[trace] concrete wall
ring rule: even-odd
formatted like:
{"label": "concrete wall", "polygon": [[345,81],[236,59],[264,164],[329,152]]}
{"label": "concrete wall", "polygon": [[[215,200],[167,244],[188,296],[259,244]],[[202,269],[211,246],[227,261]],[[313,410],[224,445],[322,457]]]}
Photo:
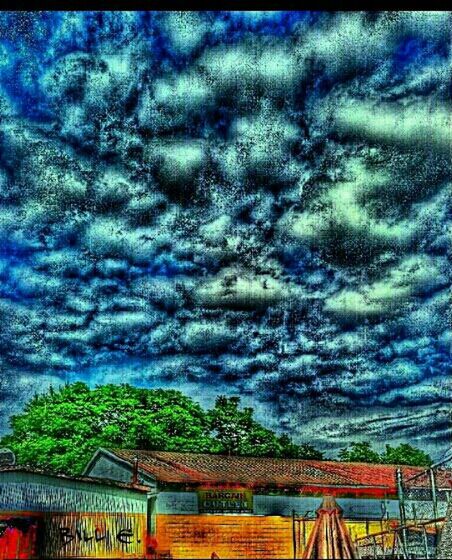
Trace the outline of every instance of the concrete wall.
{"label": "concrete wall", "polygon": [[446,520],[443,528],[441,534],[438,547],[437,554],[437,558],[448,560],[452,560],[452,500],[448,506],[446,516]]}
{"label": "concrete wall", "polygon": [[[426,520],[435,518],[433,503],[431,500],[405,500],[405,510],[407,519],[422,519]],[[437,517],[445,517],[447,509],[447,505],[448,505],[446,501],[437,501]]]}

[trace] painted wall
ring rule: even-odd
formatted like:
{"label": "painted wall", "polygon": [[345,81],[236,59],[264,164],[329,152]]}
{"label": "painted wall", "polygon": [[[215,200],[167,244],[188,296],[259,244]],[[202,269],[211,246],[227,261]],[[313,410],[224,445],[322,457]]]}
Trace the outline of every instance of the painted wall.
{"label": "painted wall", "polygon": [[[8,518],[40,518],[38,557],[65,558],[143,558],[146,552],[147,522],[147,512],[148,502],[146,493],[100,484],[53,477],[36,473],[4,472],[0,474],[0,508]],[[8,529],[5,533],[5,537],[0,536],[0,560],[4,558],[33,558],[29,541],[34,536],[30,532],[28,537]]]}
{"label": "painted wall", "polygon": [[2,472],[0,476],[0,510],[7,511],[66,512],[115,512],[146,513],[147,503],[146,493],[140,493],[121,488],[52,477],[43,475],[15,472]]}
{"label": "painted wall", "polygon": [[[266,515],[274,515],[291,516],[294,509],[299,515],[304,515],[308,512],[314,513],[321,503],[321,498],[317,497],[299,496],[276,496],[254,495],[254,506],[253,510],[255,514]],[[338,498],[338,502],[342,508],[344,518],[356,520],[360,519],[379,520],[386,516],[392,519],[398,519],[399,515],[399,508],[397,500],[385,500],[358,498]]]}
{"label": "painted wall", "polygon": [[[157,516],[157,531],[158,551],[163,554],[170,552],[174,558],[196,559],[210,558],[212,553],[216,552],[222,559],[233,558],[276,558],[293,558],[293,546],[292,519],[288,517],[272,516],[232,515],[166,515],[162,514]],[[368,532],[377,532],[382,530],[382,524],[376,521],[371,522],[346,522],[347,527],[350,532],[352,539],[363,536]],[[313,526],[314,521],[307,521],[306,526],[306,539]],[[297,535],[302,546],[303,536]]]}
{"label": "painted wall", "polygon": [[99,512],[94,514],[53,514],[46,520],[44,530],[44,553],[45,557],[60,558],[144,558],[146,551],[146,514],[104,514]]}
{"label": "painted wall", "polygon": [[37,553],[37,543],[38,525],[39,521],[38,517],[33,515],[19,516],[8,514],[0,514],[0,560],[23,559],[35,558]]}
{"label": "painted wall", "polygon": [[86,474],[89,476],[100,478],[106,478],[122,482],[130,482],[132,478],[132,468],[116,462],[105,456],[99,455],[89,470]]}

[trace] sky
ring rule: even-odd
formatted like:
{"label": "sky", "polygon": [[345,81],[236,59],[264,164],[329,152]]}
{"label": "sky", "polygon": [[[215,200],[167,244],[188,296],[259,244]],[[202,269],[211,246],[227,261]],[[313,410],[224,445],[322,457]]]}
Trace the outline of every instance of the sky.
{"label": "sky", "polygon": [[34,393],[79,379],[89,384],[130,383],[138,386],[176,388],[209,407],[219,394],[238,395],[264,425],[334,454],[351,441],[371,441],[377,448],[406,441],[440,457],[450,445],[451,324],[450,319],[451,13],[439,12],[1,12],[0,27],[0,432],[7,432],[9,415],[19,412]]}

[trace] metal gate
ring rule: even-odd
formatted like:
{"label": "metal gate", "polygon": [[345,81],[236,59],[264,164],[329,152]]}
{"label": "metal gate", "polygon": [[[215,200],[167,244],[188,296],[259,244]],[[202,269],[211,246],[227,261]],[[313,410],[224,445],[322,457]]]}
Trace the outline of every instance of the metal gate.
{"label": "metal gate", "polygon": [[450,457],[411,477],[404,477],[402,469],[397,469],[397,487],[400,516],[400,522],[389,530],[356,539],[355,543],[360,559],[381,559],[385,558],[402,559],[434,559],[437,553],[437,549],[452,492],[452,470],[445,465],[450,465]]}
{"label": "metal gate", "polygon": [[308,510],[302,515],[293,510],[292,513],[292,532],[293,554],[293,559],[298,560],[302,558],[305,550],[309,533],[307,523],[315,521],[316,515],[314,510]]}

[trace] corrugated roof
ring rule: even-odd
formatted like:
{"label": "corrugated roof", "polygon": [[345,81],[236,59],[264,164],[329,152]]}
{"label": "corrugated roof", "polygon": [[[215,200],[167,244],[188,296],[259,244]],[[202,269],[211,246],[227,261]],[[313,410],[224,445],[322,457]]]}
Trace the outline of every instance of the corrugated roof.
{"label": "corrugated roof", "polygon": [[44,476],[57,479],[62,480],[86,483],[90,483],[98,485],[110,486],[134,491],[147,492],[150,490],[148,486],[128,483],[102,478],[83,476],[72,476],[61,474],[55,474],[47,472],[41,469],[30,468],[25,466],[2,466],[0,469],[0,474],[6,472],[20,473]]}
{"label": "corrugated roof", "polygon": [[[139,468],[159,481],[169,483],[203,483],[208,484],[229,483],[253,486],[324,486],[384,488],[391,492],[396,492],[396,465],[382,465],[294,459],[284,459],[257,457],[244,457],[188,453],[114,449],[109,451],[118,457],[131,463],[138,457]],[[402,466],[404,477],[408,477],[424,470],[420,468]]]}

